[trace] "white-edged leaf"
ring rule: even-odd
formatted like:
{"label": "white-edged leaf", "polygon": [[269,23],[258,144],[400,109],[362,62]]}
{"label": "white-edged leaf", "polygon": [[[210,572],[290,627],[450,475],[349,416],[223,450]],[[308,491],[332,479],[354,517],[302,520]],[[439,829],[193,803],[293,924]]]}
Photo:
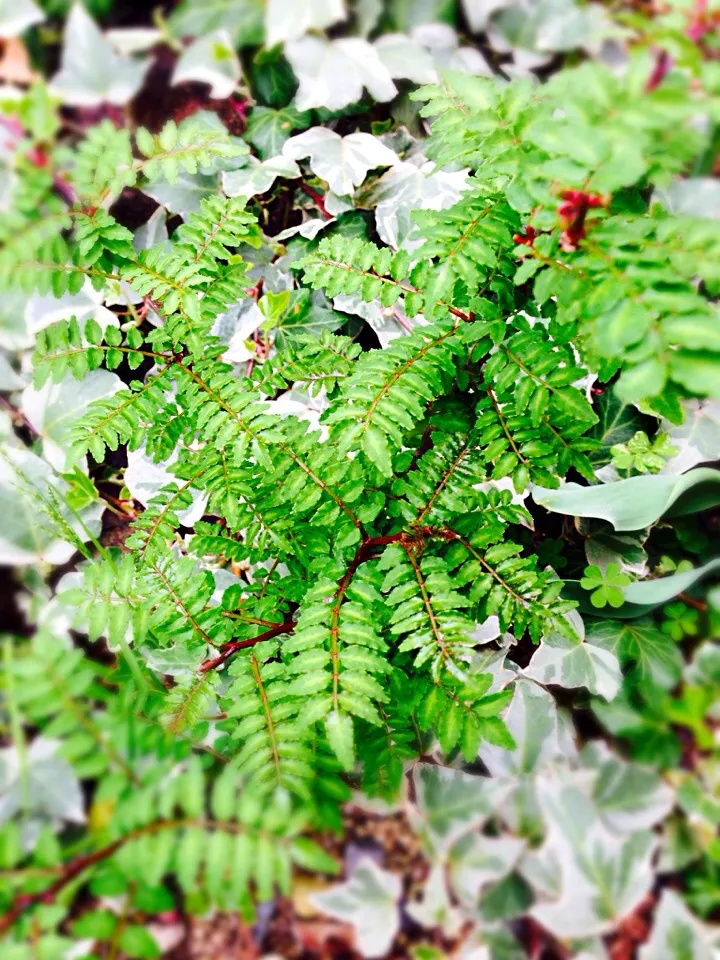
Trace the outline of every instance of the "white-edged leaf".
{"label": "white-edged leaf", "polygon": [[594,645],[612,652],[619,660],[622,666],[629,662],[634,663],[642,676],[665,688],[671,688],[679,680],[682,663],[682,657],[676,643],[650,618],[646,617],[627,621],[621,621],[616,619],[596,620],[587,620],[587,638]]}
{"label": "white-edged leaf", "polygon": [[452,206],[459,198],[467,182],[467,171],[450,171],[436,170],[434,163],[415,157],[409,161],[397,162],[373,184],[367,201],[375,207],[375,220],[379,235],[384,242],[396,249],[402,247],[410,251],[416,249],[422,242],[418,228],[412,217],[412,210],[423,209],[440,210]]}
{"label": "white-edged leaf", "polygon": [[91,371],[79,382],[68,373],[57,384],[49,380],[37,391],[32,384],[24,390],[20,403],[21,410],[34,429],[42,439],[44,456],[51,465],[61,471],[73,466],[67,459],[71,446],[68,436],[76,421],[87,412],[88,403],[110,396],[126,386],[115,373],[102,369]]}
{"label": "white-edged leaf", "polygon": [[322,107],[336,111],[360,100],[365,88],[377,102],[390,101],[397,93],[397,89],[387,68],[382,62],[375,48],[365,40],[358,38],[347,38],[330,41],[316,36],[307,36],[286,44],[285,53],[299,82],[295,103],[299,111]]}
{"label": "white-edged leaf", "polygon": [[[127,452],[128,463],[123,476],[124,483],[133,498],[145,506],[159,491],[164,486],[172,482],[179,482],[165,467],[172,463],[172,458],[163,464],[154,463],[142,448]],[[207,495],[198,490],[192,490],[193,504],[185,510],[178,513],[178,517],[185,526],[192,527],[204,514],[207,501]]]}
{"label": "white-edged leaf", "polygon": [[550,901],[536,903],[530,912],[543,926],[560,938],[578,938],[602,935],[612,929],[620,918],[630,913],[651,889],[654,879],[652,864],[658,839],[648,830],[620,836],[609,830],[598,817],[592,803],[575,776],[538,777],[537,786],[540,805],[547,824],[546,840],[540,854],[558,865],[560,896]]}
{"label": "white-edged leaf", "polygon": [[210,96],[216,99],[224,99],[230,96],[236,88],[242,75],[242,70],[229,33],[226,29],[221,28],[200,37],[183,51],[175,66],[172,78],[172,85],[187,81],[197,81],[210,85]]}
{"label": "white-edged leaf", "polygon": [[580,759],[584,767],[598,771],[592,787],[592,801],[607,827],[616,833],[630,833],[651,828],[665,819],[674,806],[674,792],[660,777],[655,770],[633,763],[626,762],[612,753],[604,742],[597,740],[586,745],[581,752]]}
{"label": "white-edged leaf", "polygon": [[639,960],[717,960],[717,951],[713,946],[713,934],[689,910],[678,893],[666,887],[662,892],[654,913],[654,919],[649,938],[646,943],[639,948],[638,956]]}
{"label": "white-edged leaf", "polygon": [[377,39],[374,45],[380,59],[392,78],[408,79],[417,84],[434,83],[437,79],[437,71],[432,57],[426,48],[417,42],[403,34],[386,34]]}
{"label": "white-edged leaf", "polygon": [[[75,546],[56,536],[48,521],[25,489],[28,485],[35,494],[44,494],[49,486],[62,498],[68,489],[66,484],[56,476],[49,464],[26,448],[4,445],[0,451],[0,515],[3,519],[0,529],[0,565],[29,565],[43,561],[57,565],[67,562],[75,552]],[[85,526],[95,537],[100,533],[104,502],[98,501],[84,508],[80,515]],[[68,524],[85,539],[82,525],[68,508],[60,511]]]}
{"label": "white-edged leaf", "polygon": [[14,746],[0,749],[0,825],[19,813],[51,820],[61,820],[81,824],[85,822],[84,800],[80,783],[69,763],[58,754],[61,743],[38,735],[21,755]]}
{"label": "white-edged leaf", "polygon": [[81,4],[77,1],[72,7],[65,25],[60,69],[50,82],[50,90],[65,103],[75,106],[96,106],[104,102],[124,106],[140,89],[148,66],[147,62],[136,62],[126,57],[118,55]]}
{"label": "white-edged leaf", "polygon": [[399,929],[400,919],[398,908],[402,885],[399,877],[382,869],[369,857],[365,856],[359,860],[349,878],[343,883],[309,897],[310,902],[322,912],[354,926],[358,949],[366,958],[381,958],[388,952]]}
{"label": "white-edged leaf", "polygon": [[586,640],[578,644],[557,633],[543,639],[522,674],[543,684],[553,684],[567,688],[585,687],[592,693],[609,700],[613,699],[620,687],[622,680],[620,665],[615,654]]}
{"label": "white-edged leaf", "polygon": [[453,846],[448,855],[450,883],[456,896],[465,907],[472,910],[476,905],[483,887],[504,877],[514,868],[526,846],[524,840],[510,836],[491,837],[476,833],[471,833],[462,838]]}
{"label": "white-edged leaf", "polygon": [[278,177],[293,179],[301,176],[300,169],[295,161],[286,156],[281,155],[260,162],[251,157],[247,166],[236,170],[223,172],[221,176],[223,190],[227,196],[242,196],[247,198],[264,193],[270,189]]}
{"label": "white-edged leaf", "polygon": [[288,139],[283,148],[283,156],[295,161],[308,157],[311,170],[319,177],[326,181],[335,193],[342,196],[351,194],[356,186],[362,183],[370,169],[391,166],[398,161],[397,155],[373,135],[360,132],[343,137],[328,128],[315,127]]}
{"label": "white-edged leaf", "polygon": [[312,30],[320,30],[348,18],[344,0],[303,0],[299,3],[294,0],[267,0],[265,11],[265,45],[271,47],[276,44],[298,39]]}
{"label": "white-edged leaf", "polygon": [[18,36],[31,26],[41,22],[45,19],[45,15],[40,7],[32,0],[0,0],[0,38],[5,39]]}
{"label": "white-edged leaf", "polygon": [[411,821],[429,848],[437,854],[445,853],[462,836],[481,826],[496,810],[508,793],[509,787],[495,779],[468,774],[462,771],[419,762],[413,769],[413,778],[416,794],[415,806],[410,811]]}

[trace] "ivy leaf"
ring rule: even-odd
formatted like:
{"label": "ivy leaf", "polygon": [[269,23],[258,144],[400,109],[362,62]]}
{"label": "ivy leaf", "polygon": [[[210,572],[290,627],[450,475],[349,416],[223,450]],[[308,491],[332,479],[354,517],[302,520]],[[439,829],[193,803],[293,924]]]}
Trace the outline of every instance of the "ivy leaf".
{"label": "ivy leaf", "polygon": [[612,929],[619,918],[628,915],[646,895],[653,883],[652,862],[657,842],[651,831],[639,831],[626,835],[618,835],[608,829],[596,814],[592,803],[580,787],[564,778],[541,777],[538,781],[538,796],[548,827],[545,844],[541,854],[544,858],[554,860],[559,870],[559,896],[550,902],[536,904],[530,912],[542,925],[560,938],[578,938],[602,935]]}
{"label": "ivy leaf", "polygon": [[29,385],[23,393],[21,400],[21,410],[43,441],[43,453],[47,461],[59,471],[72,465],[66,462],[72,446],[69,435],[75,423],[85,412],[89,403],[112,395],[126,386],[114,372],[100,369],[91,371],[79,382],[69,374],[56,384],[49,380],[39,389]]}
{"label": "ivy leaf", "polygon": [[82,824],[86,820],[83,795],[79,781],[69,763],[57,754],[60,746],[58,741],[39,736],[31,744],[22,758],[15,747],[8,747],[0,750],[0,825],[24,810],[28,816],[57,819]]}
{"label": "ivy leaf", "polygon": [[333,192],[341,196],[349,195],[365,178],[369,170],[383,166],[392,166],[398,159],[395,153],[370,134],[359,132],[343,137],[333,131],[323,127],[315,127],[289,139],[284,146],[282,155],[294,161],[308,157],[311,170],[319,177],[327,182]]}
{"label": "ivy leaf", "polygon": [[613,653],[624,667],[628,663],[635,663],[641,676],[667,689],[671,688],[679,679],[682,662],[682,658],[676,645],[649,617],[627,622],[615,620],[589,620],[587,624],[587,640],[595,645]]}
{"label": "ivy leaf", "polygon": [[44,21],[45,15],[33,0],[0,0],[0,38],[6,39],[18,36],[23,33],[31,26]]}
{"label": "ivy leaf", "polygon": [[437,71],[432,57],[426,48],[410,38],[402,34],[386,34],[376,40],[374,46],[382,63],[386,68],[392,78],[400,78],[407,79],[417,84],[435,83],[437,79]]}
{"label": "ivy leaf", "polygon": [[582,767],[596,771],[591,792],[593,804],[607,827],[618,834],[630,834],[636,831],[650,829],[667,817],[675,803],[675,793],[655,771],[639,764],[629,763],[616,756],[601,740],[589,742],[581,751],[580,760]]}
{"label": "ivy leaf", "polygon": [[148,65],[147,61],[137,62],[118,55],[80,3],[76,2],[72,7],[65,26],[61,59],[61,67],[50,83],[50,90],[65,103],[75,106],[96,106],[104,102],[121,106],[127,103],[140,89]]}
{"label": "ivy leaf", "polygon": [[638,960],[714,960],[716,951],[711,934],[688,909],[680,895],[673,890],[665,888],[660,896],[650,935],[646,943],[639,948]]}
{"label": "ivy leaf", "polygon": [[690,177],[686,179],[677,179],[666,187],[656,190],[653,195],[653,199],[658,201],[667,210],[676,215],[716,219],[720,219],[720,184],[715,177]]}
{"label": "ivy leaf", "polygon": [[382,62],[375,48],[365,40],[358,38],[347,38],[330,41],[319,37],[307,36],[286,44],[285,54],[292,67],[299,84],[296,100],[297,109],[301,111],[322,107],[332,111],[338,111],[361,99],[365,87],[376,102],[385,102],[394,98],[398,92],[389,71]]}
{"label": "ivy leaf", "polygon": [[199,4],[194,0],[183,0],[173,10],[167,22],[174,36],[180,39],[187,37],[199,37],[221,28],[227,29],[232,39],[233,46],[251,46],[263,44],[263,16],[265,8],[265,0],[204,0]]}
{"label": "ivy leaf", "polygon": [[720,503],[720,471],[707,468],[698,468],[680,477],[669,475],[641,476],[589,487],[568,483],[556,490],[533,487],[533,498],[537,504],[553,512],[582,517],[593,517],[609,521],[617,531],[636,531],[649,526],[665,515],[680,516],[701,511]]}
{"label": "ivy leaf", "polygon": [[[59,479],[47,462],[23,447],[11,447],[5,446],[0,457],[0,515],[4,516],[0,531],[0,561],[5,565],[26,565],[41,562],[60,564],[67,562],[75,551],[74,545],[58,537],[38,511],[38,507],[28,490],[41,494],[50,488],[61,497],[66,496],[69,489],[68,485]],[[60,510],[64,521],[77,532],[84,530],[80,521],[96,537],[101,531],[100,517],[104,509],[103,501],[96,501],[80,511],[80,520],[67,509]]]}
{"label": "ivy leaf", "polygon": [[202,200],[217,194],[218,178],[216,174],[208,175],[199,173],[191,174],[181,170],[172,185],[162,176],[143,185],[143,191],[172,213],[177,213],[184,217],[190,213],[199,212]]}
{"label": "ivy leaf", "polygon": [[354,926],[358,948],[364,957],[380,958],[388,953],[400,926],[399,903],[402,887],[400,878],[379,867],[370,857],[364,856],[359,860],[347,881],[328,890],[311,896],[310,901],[320,911]]}
{"label": "ivy leaf", "polygon": [[554,684],[567,688],[583,687],[607,700],[612,700],[620,688],[622,677],[619,663],[614,653],[588,642],[574,643],[557,633],[543,639],[523,672],[525,676],[544,684]]}
{"label": "ivy leaf", "polygon": [[188,81],[194,81],[209,84],[210,88],[209,95],[216,99],[224,99],[230,96],[236,88],[241,78],[241,66],[234,48],[230,34],[226,29],[218,29],[200,37],[183,51],[175,66],[172,78],[172,85]]}
{"label": "ivy leaf", "polygon": [[436,170],[434,163],[414,160],[397,162],[374,183],[366,201],[375,207],[375,221],[381,239],[395,249],[402,247],[410,251],[417,248],[422,242],[420,230],[412,215],[412,211],[420,209],[442,210],[453,205],[459,198],[468,178],[464,171],[452,171]]}
{"label": "ivy leaf", "polygon": [[265,16],[265,43],[267,47],[272,47],[279,43],[295,40],[314,30],[321,30],[347,18],[347,11],[343,0],[305,0],[299,5],[292,0],[267,0]]}
{"label": "ivy leaf", "polygon": [[301,176],[301,171],[296,162],[285,156],[280,155],[260,162],[251,157],[247,166],[241,169],[223,172],[221,176],[223,189],[227,196],[242,196],[246,198],[265,193],[271,188],[278,177],[293,179]]}
{"label": "ivy leaf", "polygon": [[281,152],[283,147],[293,130],[300,129],[307,126],[312,118],[310,112],[302,113],[291,106],[276,110],[269,107],[257,106],[251,111],[247,124],[246,137],[257,148],[260,158],[264,160],[275,157]]}
{"label": "ivy leaf", "polygon": [[431,850],[440,853],[447,850],[461,837],[480,827],[493,813],[503,801],[509,791],[509,786],[494,779],[475,776],[461,771],[430,764],[418,763],[412,773],[416,792],[416,812],[413,818],[415,825]]}

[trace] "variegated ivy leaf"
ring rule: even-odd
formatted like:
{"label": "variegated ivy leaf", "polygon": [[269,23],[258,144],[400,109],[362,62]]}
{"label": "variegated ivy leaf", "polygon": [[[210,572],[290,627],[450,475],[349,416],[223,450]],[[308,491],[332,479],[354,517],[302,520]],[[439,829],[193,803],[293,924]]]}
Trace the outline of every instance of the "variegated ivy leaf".
{"label": "variegated ivy leaf", "polygon": [[663,189],[654,191],[653,197],[667,210],[675,215],[697,217],[713,219],[720,219],[720,184],[715,177],[690,177],[676,180]]}
{"label": "variegated ivy leaf", "polygon": [[415,806],[410,809],[411,820],[427,847],[437,855],[441,855],[452,847],[459,838],[482,825],[497,809],[509,792],[509,787],[492,778],[480,777],[440,766],[421,763],[415,766],[413,773],[416,795]]}
{"label": "variegated ivy leaf", "polygon": [[202,173],[192,174],[180,170],[174,183],[170,184],[165,178],[160,177],[143,185],[143,191],[172,213],[176,213],[184,217],[189,213],[198,212],[202,200],[215,195],[218,189],[218,178],[216,174],[207,175]]}
{"label": "variegated ivy leaf", "polygon": [[396,163],[373,184],[368,196],[362,198],[375,207],[375,219],[378,232],[383,241],[395,249],[402,247],[411,252],[422,243],[417,225],[412,218],[412,211],[419,209],[441,210],[451,206],[458,200],[467,182],[467,175],[465,171],[450,172],[436,169],[434,164],[415,155],[411,160]]}
{"label": "variegated ivy leaf", "polygon": [[381,61],[393,78],[408,79],[416,84],[434,83],[437,79],[437,72],[432,56],[425,47],[403,34],[387,34],[377,39],[374,45]]}
{"label": "variegated ivy leaf", "polygon": [[[37,498],[50,492],[61,500],[68,494],[69,485],[59,479],[48,463],[24,447],[3,446],[0,450],[0,516],[4,517],[0,529],[0,564],[20,566],[42,562],[60,564],[67,562],[76,550],[75,545],[64,539],[62,533],[53,527],[38,506]],[[85,540],[85,529],[95,536],[100,533],[103,502],[98,501],[82,508],[78,517],[61,502],[59,512],[64,522]]]}
{"label": "variegated ivy leaf", "polygon": [[400,920],[398,906],[402,885],[399,877],[382,869],[370,857],[363,857],[357,864],[347,881],[308,898],[319,911],[351,924],[354,928],[357,946],[363,956],[369,958],[381,958],[387,953],[398,930]]}
{"label": "variegated ivy leaf", "polygon": [[202,36],[216,29],[223,28],[229,32],[235,47],[259,45],[263,42],[263,18],[265,7],[265,0],[203,0],[202,4],[194,0],[183,0],[174,7],[168,21],[168,25],[173,35],[178,38]]}
{"label": "variegated ivy leaf", "polygon": [[[156,463],[141,448],[127,452],[127,466],[123,475],[124,483],[133,498],[145,506],[165,485],[177,481],[166,467],[171,465],[172,459],[165,461],[165,465]],[[193,505],[177,513],[182,524],[191,528],[204,514],[208,495],[193,489]]]}
{"label": "variegated ivy leaf", "polygon": [[444,864],[436,862],[431,868],[424,885],[421,897],[417,900],[409,902],[405,908],[414,921],[426,929],[440,928],[446,937],[453,938],[458,935],[465,921],[460,911],[451,901],[446,881]]}
{"label": "variegated ivy leaf", "polygon": [[543,835],[544,823],[539,807],[535,787],[537,772],[553,762],[573,763],[577,753],[573,738],[572,724],[567,714],[559,711],[554,699],[546,690],[529,680],[520,680],[516,683],[514,697],[505,716],[505,722],[517,745],[512,752],[484,742],[480,745],[479,755],[493,776],[507,785],[508,794],[501,810],[502,819],[519,835],[536,839]]}
{"label": "variegated ivy leaf", "polygon": [[475,909],[482,891],[488,884],[496,882],[508,875],[518,862],[526,846],[525,842],[521,839],[510,836],[491,837],[475,833],[471,833],[460,839],[451,849],[448,856],[450,882],[455,895],[463,906],[471,911]]}
{"label": "variegated ivy leaf", "polygon": [[576,753],[572,737],[571,727],[565,714],[559,713],[554,699],[546,690],[529,680],[518,680],[513,699],[505,715],[504,719],[518,746],[511,752],[482,741],[479,755],[494,777],[522,776],[531,774],[543,766],[559,758],[571,761]]}
{"label": "variegated ivy leaf", "polygon": [[654,881],[652,862],[657,843],[656,837],[650,831],[638,831],[625,835],[618,835],[610,831],[597,816],[593,805],[583,789],[570,778],[542,778],[537,783],[540,805],[547,824],[546,840],[539,859],[549,859],[559,885],[559,895],[537,903],[530,912],[542,925],[560,938],[581,938],[601,935],[612,929],[620,918],[629,914],[648,893]]}
{"label": "variegated ivy leaf", "polygon": [[272,186],[278,177],[293,179],[301,176],[301,171],[296,162],[288,157],[280,155],[260,162],[251,157],[247,166],[237,170],[223,172],[221,178],[224,192],[229,196],[242,196],[247,198],[267,192]]}
{"label": "variegated ivy leaf", "polygon": [[0,750],[0,825],[18,814],[43,820],[58,820],[81,824],[85,822],[84,800],[79,781],[69,763],[58,755],[59,741],[38,736],[22,754],[13,746]]}
{"label": "variegated ivy leaf", "polygon": [[586,640],[575,642],[559,634],[552,634],[543,638],[528,665],[522,672],[526,676],[544,684],[554,684],[569,688],[583,687],[607,700],[612,700],[620,688],[622,677],[619,662],[613,653]]}
{"label": "variegated ivy leaf", "polygon": [[112,395],[125,386],[118,375],[105,369],[92,370],[79,382],[69,373],[58,384],[49,380],[38,390],[31,385],[26,388],[21,398],[20,407],[24,415],[42,440],[44,458],[59,471],[71,468],[73,464],[68,459],[72,445],[68,438],[76,420],[84,414],[89,403]]}
{"label": "variegated ivy leaf", "polygon": [[379,301],[364,302],[357,294],[340,294],[333,299],[333,304],[335,308],[345,313],[356,315],[364,319],[376,334],[383,348],[397,336],[406,335],[421,319],[418,315],[411,320],[407,319],[397,305],[391,308],[382,307]]}
{"label": "variegated ivy leaf", "polygon": [[66,104],[77,106],[96,106],[104,102],[122,106],[129,101],[141,87],[148,63],[135,61],[117,54],[79,1],[72,6],[65,26],[60,68],[51,81],[50,90]]}
{"label": "variegated ivy leaf", "polygon": [[674,792],[655,771],[634,763],[628,763],[611,753],[608,747],[601,741],[594,741],[584,747],[579,758],[584,769],[597,771],[592,784],[591,799],[599,815],[607,827],[618,834],[650,829],[668,816],[674,804]]}
{"label": "variegated ivy leaf", "polygon": [[307,36],[286,44],[285,54],[292,67],[299,84],[295,101],[297,109],[301,111],[322,107],[336,111],[360,100],[365,88],[377,102],[389,101],[395,97],[397,90],[390,72],[381,60],[377,51],[370,43],[360,38],[347,38],[330,41],[316,36]]}
{"label": "variegated ivy leaf", "polygon": [[682,657],[675,642],[655,624],[650,617],[626,621],[612,620],[589,620],[587,626],[587,638],[594,645],[610,651],[616,656],[622,665],[633,664],[641,676],[666,689],[672,687],[679,680],[682,661]]}
{"label": "variegated ivy leaf", "polygon": [[323,127],[315,127],[288,139],[283,148],[283,155],[294,161],[308,157],[311,170],[319,177],[326,181],[335,193],[342,196],[351,194],[356,186],[362,183],[370,169],[394,165],[398,160],[397,155],[371,134],[359,132],[343,137],[331,130]]}
{"label": "variegated ivy leaf", "polygon": [[450,70],[462,73],[491,76],[492,72],[486,60],[476,48],[471,46],[459,47],[457,32],[446,23],[428,22],[417,26],[411,32],[412,39],[426,47],[429,51],[438,70]]}
{"label": "variegated ivy leaf", "polygon": [[119,326],[117,315],[103,305],[106,293],[94,289],[88,280],[78,293],[66,293],[59,297],[33,293],[27,301],[24,313],[28,334],[32,336],[42,329],[60,320],[75,317],[82,328],[89,318],[93,318],[104,331],[107,326]]}
{"label": "variegated ivy leaf", "polygon": [[18,36],[31,26],[41,22],[45,19],[44,13],[33,0],[0,0],[0,38],[4,39]]}
{"label": "variegated ivy leaf", "polygon": [[580,48],[592,51],[598,50],[603,40],[618,33],[601,5],[596,3],[591,3],[580,6],[569,0],[516,0],[509,4],[504,4],[492,19],[493,35],[498,34],[508,45],[543,54]]}
{"label": "variegated ivy leaf", "polygon": [[480,32],[484,30],[494,12],[501,9],[512,5],[515,0],[461,0],[463,10],[467,19],[469,25],[474,32]]}
{"label": "variegated ivy leaf", "polygon": [[311,119],[311,113],[302,113],[291,106],[276,110],[269,107],[256,106],[249,115],[246,136],[249,141],[257,150],[261,159],[265,160],[276,157],[282,150],[285,143],[295,129],[302,129],[308,126]]}
{"label": "variegated ivy leaf", "polygon": [[230,96],[236,88],[241,77],[241,66],[228,31],[221,28],[200,37],[184,50],[176,64],[171,83],[176,84],[187,81],[195,81],[210,84],[210,97],[224,99]]}
{"label": "variegated ivy leaf", "polygon": [[303,0],[302,4],[291,0],[267,0],[265,12],[265,44],[270,48],[276,44],[298,39],[310,31],[323,29],[347,18],[347,12],[344,0]]}
{"label": "variegated ivy leaf", "polygon": [[639,960],[717,960],[718,953],[711,931],[702,924],[688,909],[681,898],[675,891],[666,888],[662,893],[654,913],[654,920],[648,941],[639,949],[638,956]]}

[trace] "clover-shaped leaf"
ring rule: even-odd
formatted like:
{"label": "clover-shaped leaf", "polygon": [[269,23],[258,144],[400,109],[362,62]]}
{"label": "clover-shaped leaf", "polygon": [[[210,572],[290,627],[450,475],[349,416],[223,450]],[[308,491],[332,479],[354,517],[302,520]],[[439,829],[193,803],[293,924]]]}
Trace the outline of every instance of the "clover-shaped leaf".
{"label": "clover-shaped leaf", "polygon": [[645,432],[639,430],[625,443],[614,444],[610,449],[613,464],[618,470],[631,471],[644,474],[657,472],[665,466],[667,458],[674,456],[678,451],[677,447],[670,443],[668,434],[662,433],[650,440]]}
{"label": "clover-shaped leaf", "polygon": [[591,604],[598,609],[608,605],[619,608],[624,602],[624,597],[621,588],[631,583],[631,578],[622,572],[618,564],[613,562],[607,565],[603,573],[598,566],[592,565],[585,568],[580,584],[583,588],[592,592],[590,598]]}
{"label": "clover-shaped leaf", "polygon": [[696,636],[699,630],[698,623],[699,615],[697,610],[689,608],[684,602],[680,601],[669,604],[664,608],[663,613],[667,619],[661,624],[661,630],[675,641],[679,642],[686,636]]}

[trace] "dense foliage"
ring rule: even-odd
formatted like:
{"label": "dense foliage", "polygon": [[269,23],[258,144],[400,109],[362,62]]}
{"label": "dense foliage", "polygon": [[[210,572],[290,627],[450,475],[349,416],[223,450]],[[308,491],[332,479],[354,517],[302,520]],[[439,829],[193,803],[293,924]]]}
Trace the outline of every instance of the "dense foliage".
{"label": "dense foliage", "polygon": [[0,33],[26,45],[49,79],[28,76],[2,90],[5,182],[0,230],[1,562],[16,569],[2,669],[4,749],[0,753],[0,931],[7,960],[159,955],[151,920],[168,909],[238,911],[249,922],[257,903],[291,893],[293,871],[340,872],[327,837],[341,833],[347,801],[407,813],[427,863],[421,892],[368,857],[314,898],[315,909],[354,923],[361,955],[390,956],[402,902],[418,933],[410,956],[631,958],[713,958],[712,920],[720,908],[720,799],[717,758],[720,663],[712,638],[720,621],[716,504],[720,504],[720,223],[718,9],[678,4],[651,15],[592,4],[442,3],[268,2],[183,3],[144,31],[102,31],[82,6],[45,5],[65,21],[59,62],[43,12],[26,0],[13,16],[0,5]]}

